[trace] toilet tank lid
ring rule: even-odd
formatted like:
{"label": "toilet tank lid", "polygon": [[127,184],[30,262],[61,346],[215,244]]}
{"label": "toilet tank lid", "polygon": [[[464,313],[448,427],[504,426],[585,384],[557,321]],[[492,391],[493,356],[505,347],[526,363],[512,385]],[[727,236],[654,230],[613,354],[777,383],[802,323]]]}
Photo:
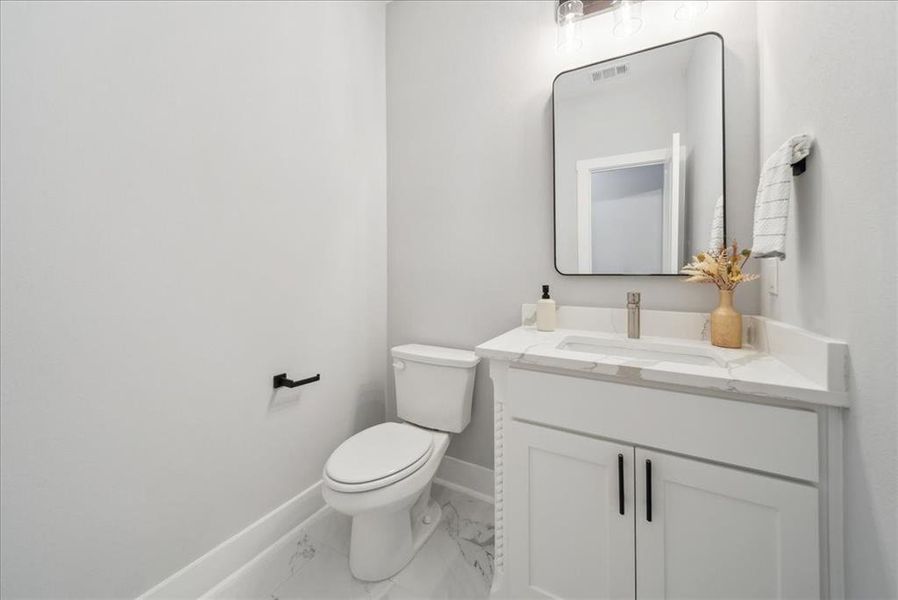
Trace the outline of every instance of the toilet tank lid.
{"label": "toilet tank lid", "polygon": [[416,344],[407,344],[393,347],[391,351],[393,357],[414,362],[424,363],[445,366],[470,368],[476,366],[480,360],[473,351],[435,346]]}

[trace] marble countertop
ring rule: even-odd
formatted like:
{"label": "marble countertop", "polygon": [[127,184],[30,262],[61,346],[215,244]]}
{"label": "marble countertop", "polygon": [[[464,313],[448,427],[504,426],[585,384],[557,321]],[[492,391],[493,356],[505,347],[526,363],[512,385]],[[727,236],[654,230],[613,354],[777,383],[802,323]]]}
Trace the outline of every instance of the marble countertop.
{"label": "marble countertop", "polygon": [[[680,337],[642,335],[641,340],[631,341],[614,326],[603,332],[595,328],[597,312],[588,319],[581,318],[585,309],[571,306],[571,311],[559,319],[560,328],[551,332],[538,331],[534,326],[525,324],[477,346],[475,350],[478,356],[522,366],[533,366],[582,374],[588,374],[636,385],[649,383],[656,386],[719,391],[745,398],[774,399],[821,405],[844,407],[848,406],[843,364],[848,348],[842,343],[758,317],[747,317],[747,334],[758,343],[739,349],[716,348],[703,338],[705,331]],[[615,355],[612,348],[607,352],[583,352],[560,347],[570,337],[588,337],[602,342],[646,349],[700,354],[714,360],[703,361],[711,364],[696,364],[660,358],[637,358]],[[685,317],[693,325],[699,322],[695,313],[665,313],[655,310],[648,322],[666,322],[666,326],[658,328],[669,335]],[[525,304],[523,322],[528,323],[530,312]],[[826,364],[811,364],[815,359]],[[594,309],[614,312],[618,309]]]}

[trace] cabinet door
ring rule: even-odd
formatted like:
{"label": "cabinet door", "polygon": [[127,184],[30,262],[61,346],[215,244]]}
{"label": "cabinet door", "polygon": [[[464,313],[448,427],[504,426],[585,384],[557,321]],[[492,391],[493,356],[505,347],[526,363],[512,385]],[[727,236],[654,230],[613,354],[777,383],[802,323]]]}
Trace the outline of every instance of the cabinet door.
{"label": "cabinet door", "polygon": [[815,487],[669,455],[636,449],[636,503],[637,593],[640,598],[726,599],[731,598],[818,598],[820,592],[818,532],[818,494]]}
{"label": "cabinet door", "polygon": [[514,421],[506,435],[505,536],[507,563],[508,598],[635,598],[634,545],[633,448]]}

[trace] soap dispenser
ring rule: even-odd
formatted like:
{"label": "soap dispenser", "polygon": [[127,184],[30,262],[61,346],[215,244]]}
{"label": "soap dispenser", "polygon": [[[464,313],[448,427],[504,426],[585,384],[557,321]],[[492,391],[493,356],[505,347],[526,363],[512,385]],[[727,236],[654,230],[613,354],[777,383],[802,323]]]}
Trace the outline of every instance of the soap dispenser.
{"label": "soap dispenser", "polygon": [[537,302],[536,317],[536,322],[537,330],[542,331],[554,331],[556,328],[556,302],[550,298],[549,291],[549,285],[546,284],[542,286],[542,298]]}

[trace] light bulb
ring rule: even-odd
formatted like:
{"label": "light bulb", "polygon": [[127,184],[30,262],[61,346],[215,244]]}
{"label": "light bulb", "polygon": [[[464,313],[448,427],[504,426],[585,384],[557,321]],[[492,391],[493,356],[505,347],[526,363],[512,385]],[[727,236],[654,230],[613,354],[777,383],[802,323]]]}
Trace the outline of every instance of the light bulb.
{"label": "light bulb", "polygon": [[620,38],[630,37],[641,29],[643,22],[641,16],[641,2],[634,0],[617,0],[615,3],[615,24],[613,30],[613,36]]}
{"label": "light bulb", "polygon": [[674,14],[675,19],[682,21],[692,20],[707,10],[709,4],[708,1],[685,1],[680,3]]}
{"label": "light bulb", "polygon": [[582,47],[582,40],[580,34],[580,20],[583,16],[583,4],[581,0],[566,0],[558,5],[556,17],[558,27],[556,40],[557,50],[562,53],[568,53],[576,51]]}

